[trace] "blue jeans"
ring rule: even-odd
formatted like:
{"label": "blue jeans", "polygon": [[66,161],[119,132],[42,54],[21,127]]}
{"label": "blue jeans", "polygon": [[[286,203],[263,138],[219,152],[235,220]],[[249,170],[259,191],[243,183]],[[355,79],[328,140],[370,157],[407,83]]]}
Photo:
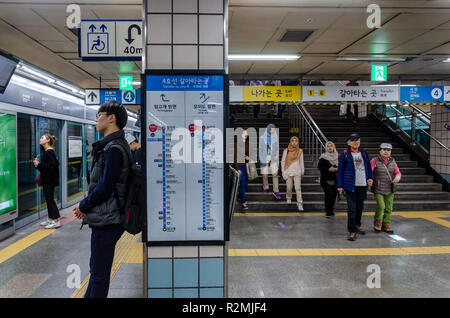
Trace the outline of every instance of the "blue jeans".
{"label": "blue jeans", "polygon": [[245,194],[248,183],[248,177],[247,172],[245,164],[244,166],[240,166],[239,169],[241,171],[240,182],[240,186],[239,190],[241,202],[245,204],[246,200]]}
{"label": "blue jeans", "polygon": [[102,227],[92,227],[91,240],[90,274],[91,274],[88,287],[84,298],[107,298],[109,287],[111,270],[113,262],[116,243],[120,238],[124,231],[123,224],[113,224]]}
{"label": "blue jeans", "polygon": [[356,186],[354,192],[345,191],[347,199],[348,211],[348,225],[347,225],[349,234],[358,232],[356,226],[361,227],[361,219],[364,207],[364,201],[366,198],[367,190],[367,186]]}

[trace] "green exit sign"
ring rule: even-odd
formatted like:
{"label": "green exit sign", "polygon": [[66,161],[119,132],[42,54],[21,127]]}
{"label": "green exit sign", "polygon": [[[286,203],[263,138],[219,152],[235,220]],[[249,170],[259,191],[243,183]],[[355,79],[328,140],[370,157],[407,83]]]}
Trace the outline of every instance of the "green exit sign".
{"label": "green exit sign", "polygon": [[120,76],[119,79],[120,83],[119,84],[120,89],[126,90],[130,90],[133,89],[133,77],[131,76]]}
{"label": "green exit sign", "polygon": [[372,81],[387,81],[387,65],[372,65],[371,78]]}

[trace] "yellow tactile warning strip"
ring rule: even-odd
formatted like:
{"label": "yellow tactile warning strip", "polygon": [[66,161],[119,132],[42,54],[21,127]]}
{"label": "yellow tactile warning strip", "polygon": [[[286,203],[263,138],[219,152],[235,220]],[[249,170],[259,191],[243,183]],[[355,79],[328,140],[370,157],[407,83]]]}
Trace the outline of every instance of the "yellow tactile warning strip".
{"label": "yellow tactile warning strip", "polygon": [[228,255],[232,256],[256,257],[260,256],[277,256],[275,257],[284,256],[363,256],[384,255],[388,256],[393,255],[414,255],[437,254],[450,254],[450,246],[434,246],[430,247],[415,247],[393,248],[360,248],[338,249],[261,249],[228,249]]}
{"label": "yellow tactile warning strip", "polygon": [[37,231],[16,242],[1,250],[0,251],[0,264],[14,256],[32,245],[49,235],[53,233],[55,230],[41,229]]}
{"label": "yellow tactile warning strip", "polygon": [[[448,228],[450,228],[450,221],[444,220],[441,218],[445,217],[449,217],[446,215],[450,215],[450,211],[429,211],[408,212],[402,211],[404,212],[393,212],[392,215],[401,216],[405,218],[421,218],[430,221]],[[289,212],[284,213],[234,213],[234,216],[295,216],[324,216],[324,213],[307,213]],[[347,216],[347,212],[341,212],[339,213],[335,213],[336,216]],[[376,212],[366,212],[362,215],[374,215]]]}
{"label": "yellow tactile warning strip", "polygon": [[[135,261],[139,254],[136,250],[141,249],[141,259],[140,264],[143,260],[142,257],[142,248],[141,243],[136,242],[142,234],[133,235],[126,232],[124,233],[116,245],[115,253],[112,267],[111,272],[110,280],[111,282],[119,270],[122,264],[126,263],[130,260]],[[72,294],[71,298],[82,298],[86,292],[90,276],[89,274],[81,284],[79,288]]]}

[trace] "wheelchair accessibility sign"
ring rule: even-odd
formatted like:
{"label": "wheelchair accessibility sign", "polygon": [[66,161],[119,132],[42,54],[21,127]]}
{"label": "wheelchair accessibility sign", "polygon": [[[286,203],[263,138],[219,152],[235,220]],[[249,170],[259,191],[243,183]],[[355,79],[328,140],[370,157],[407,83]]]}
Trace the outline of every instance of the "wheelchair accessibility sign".
{"label": "wheelchair accessibility sign", "polygon": [[101,58],[114,57],[115,55],[115,22],[112,20],[82,20],[79,36],[80,47],[79,48],[81,57]]}
{"label": "wheelchair accessibility sign", "polygon": [[79,55],[83,61],[121,60],[141,60],[142,56],[142,20],[82,20],[80,25],[79,34]]}

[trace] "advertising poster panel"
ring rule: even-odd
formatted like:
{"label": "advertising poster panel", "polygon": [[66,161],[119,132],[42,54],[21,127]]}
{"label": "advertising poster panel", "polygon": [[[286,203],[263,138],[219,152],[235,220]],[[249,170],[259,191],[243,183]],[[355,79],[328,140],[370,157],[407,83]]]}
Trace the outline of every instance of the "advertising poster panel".
{"label": "advertising poster panel", "polygon": [[0,111],[0,154],[1,152],[0,161],[0,216],[12,211],[16,210],[17,204],[17,188],[16,177],[17,173],[16,168],[16,150],[17,146],[16,137],[16,116],[14,115],[2,113]]}

